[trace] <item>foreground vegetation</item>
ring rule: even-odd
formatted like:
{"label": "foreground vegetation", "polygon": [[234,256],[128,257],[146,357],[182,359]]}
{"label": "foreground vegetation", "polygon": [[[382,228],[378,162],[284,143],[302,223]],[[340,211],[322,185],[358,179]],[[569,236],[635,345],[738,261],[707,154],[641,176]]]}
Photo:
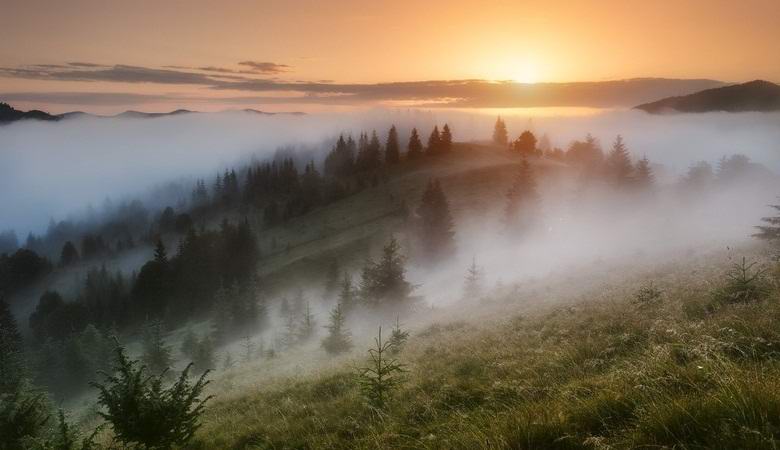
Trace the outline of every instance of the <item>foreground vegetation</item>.
{"label": "foreground vegetation", "polygon": [[[480,304],[481,311],[518,311],[514,315],[483,313],[479,320],[464,321],[454,317],[415,331],[397,357],[405,366],[404,379],[383,407],[377,408],[363,395],[357,370],[364,356],[316,375],[284,381],[241,395],[218,398],[204,416],[205,424],[196,437],[195,448],[457,448],[468,449],[527,448],[776,448],[780,437],[780,326],[780,307],[775,276],[758,271],[774,265],[767,259],[752,268],[723,254],[708,254],[659,267],[642,267],[633,273],[587,281],[592,274],[550,287],[541,282],[505,290]],[[462,310],[473,318],[473,304]],[[744,267],[748,278],[738,277]],[[544,289],[547,295],[532,295]]]}

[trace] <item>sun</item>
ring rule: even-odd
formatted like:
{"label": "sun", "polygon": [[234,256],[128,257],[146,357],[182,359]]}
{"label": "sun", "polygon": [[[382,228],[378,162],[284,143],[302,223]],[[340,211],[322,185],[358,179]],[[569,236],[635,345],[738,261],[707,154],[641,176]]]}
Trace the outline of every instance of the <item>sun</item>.
{"label": "sun", "polygon": [[524,60],[514,63],[511,69],[511,79],[519,83],[536,83],[540,80],[538,64],[530,60]]}

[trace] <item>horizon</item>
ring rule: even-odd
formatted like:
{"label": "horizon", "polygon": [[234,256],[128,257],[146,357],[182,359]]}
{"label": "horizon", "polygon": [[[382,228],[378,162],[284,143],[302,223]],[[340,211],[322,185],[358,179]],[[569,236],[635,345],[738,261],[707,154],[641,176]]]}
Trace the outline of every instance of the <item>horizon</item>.
{"label": "horizon", "polygon": [[272,112],[290,110],[309,112],[347,110],[371,107],[427,107],[461,98],[464,89],[452,85],[468,83],[473,92],[484,92],[487,84],[510,83],[520,86],[646,79],[715,80],[730,84],[759,79],[780,82],[780,67],[774,63],[774,43],[780,41],[780,32],[775,25],[780,13],[778,2],[755,0],[735,11],[729,2],[688,1],[633,5],[615,0],[600,2],[597,8],[590,1],[515,4],[496,2],[489,7],[472,1],[377,4],[365,8],[350,0],[332,3],[312,17],[313,2],[282,4],[236,0],[214,7],[205,1],[183,2],[105,3],[88,0],[43,6],[47,2],[10,0],[0,23],[7,37],[0,46],[0,100],[33,109],[55,112],[82,111],[104,115],[133,109],[154,112],[187,109],[206,111],[249,108]]}

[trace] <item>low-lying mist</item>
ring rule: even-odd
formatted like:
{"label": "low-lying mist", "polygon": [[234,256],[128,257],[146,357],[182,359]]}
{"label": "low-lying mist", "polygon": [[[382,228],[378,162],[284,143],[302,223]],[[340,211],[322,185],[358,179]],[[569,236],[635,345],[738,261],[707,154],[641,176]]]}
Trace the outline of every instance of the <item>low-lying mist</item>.
{"label": "low-lying mist", "polygon": [[[151,119],[125,118],[76,118],[55,122],[26,121],[0,127],[0,230],[15,229],[21,238],[29,231],[42,232],[50,218],[61,219],[90,205],[98,206],[108,197],[114,199],[148,194],[151,188],[167,182],[199,176],[210,177],[243,159],[253,156],[261,160],[271,156],[282,145],[326,151],[340,132],[357,134],[362,130],[376,128],[381,137],[391,122],[399,126],[401,142],[405,143],[410,127],[417,126],[424,140],[434,124],[450,123],[457,141],[481,140],[490,138],[495,115],[483,111],[415,110],[372,110],[360,113],[297,115],[263,115],[241,112],[178,115]],[[507,110],[505,116],[511,139],[527,128],[539,135],[547,134],[553,146],[565,149],[571,141],[592,132],[607,147],[618,133],[624,136],[634,157],[645,155],[653,162],[667,165],[672,175],[681,173],[691,163],[698,160],[716,161],[726,154],[742,153],[772,169],[780,169],[780,116],[776,114],[717,114],[654,116],[636,111],[608,111],[586,115],[539,115],[537,111]]]}

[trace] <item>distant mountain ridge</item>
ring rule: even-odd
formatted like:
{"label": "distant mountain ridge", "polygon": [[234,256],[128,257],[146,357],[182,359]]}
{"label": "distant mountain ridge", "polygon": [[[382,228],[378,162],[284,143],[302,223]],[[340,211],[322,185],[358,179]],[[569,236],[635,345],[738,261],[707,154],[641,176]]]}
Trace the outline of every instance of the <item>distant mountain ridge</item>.
{"label": "distant mountain ridge", "polygon": [[[138,119],[155,118],[188,114],[203,114],[202,112],[183,109],[179,109],[168,112],[153,113],[130,110],[118,114],[106,116],[88,113],[80,111],[76,111],[53,115],[39,110],[22,111],[14,108],[6,103],[0,103],[0,125],[17,121],[33,119],[33,120],[56,121],[81,117],[108,118],[134,118]],[[239,112],[270,116],[277,115],[306,115],[302,112],[269,112],[252,109],[244,109]]]}
{"label": "distant mountain ridge", "polygon": [[654,114],[660,114],[670,112],[695,113],[720,111],[729,112],[765,112],[780,111],[780,85],[764,80],[755,80],[745,83],[709,89],[683,96],[670,97],[657,101],[636,106],[635,108]]}

